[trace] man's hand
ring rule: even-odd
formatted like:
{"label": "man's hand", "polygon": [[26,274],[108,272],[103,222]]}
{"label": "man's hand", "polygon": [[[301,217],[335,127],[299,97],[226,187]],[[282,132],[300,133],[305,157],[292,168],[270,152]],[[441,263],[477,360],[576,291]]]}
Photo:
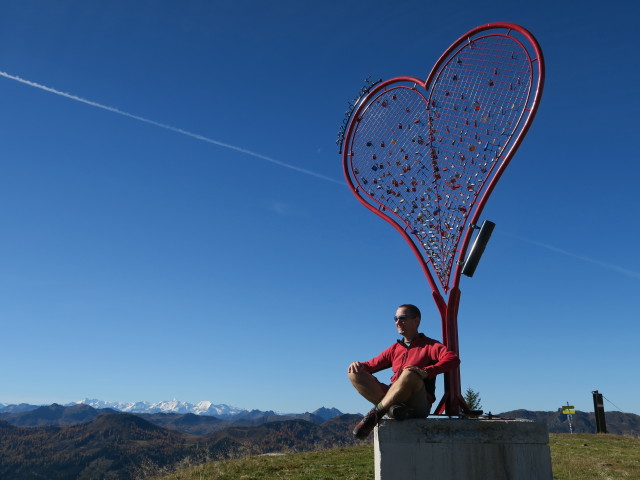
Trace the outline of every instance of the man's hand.
{"label": "man's hand", "polygon": [[362,367],[362,364],[359,362],[354,362],[350,364],[348,368],[348,373],[359,373]]}
{"label": "man's hand", "polygon": [[408,370],[417,374],[423,379],[427,379],[428,377],[428,373],[424,370],[423,369],[416,366],[409,366],[405,367],[405,370]]}

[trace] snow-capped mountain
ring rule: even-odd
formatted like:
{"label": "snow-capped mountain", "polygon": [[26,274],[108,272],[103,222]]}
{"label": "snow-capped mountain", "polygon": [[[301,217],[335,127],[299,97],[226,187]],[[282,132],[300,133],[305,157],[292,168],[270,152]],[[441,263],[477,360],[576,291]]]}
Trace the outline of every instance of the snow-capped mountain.
{"label": "snow-capped mountain", "polygon": [[[83,400],[66,404],[63,407],[71,407],[77,405],[85,405],[97,409],[110,409],[126,413],[139,414],[155,414],[159,413],[176,414],[193,414],[201,416],[210,416],[234,422],[239,421],[254,424],[258,424],[271,421],[275,418],[303,418],[317,423],[318,419],[325,421],[343,414],[338,409],[322,407],[310,413],[306,412],[302,414],[292,413],[277,413],[273,411],[249,410],[222,404],[214,404],[208,400],[195,403],[186,402],[175,399],[157,402],[117,402],[86,398]],[[20,405],[0,403],[0,414],[19,413],[38,409],[41,405],[20,404]]]}
{"label": "snow-capped mountain", "polygon": [[166,401],[152,402],[111,402],[88,398],[74,403],[88,405],[97,409],[109,408],[128,413],[180,413],[178,414],[192,413],[198,415],[205,415],[214,416],[222,418],[235,415],[246,412],[247,410],[223,404],[216,405],[209,401],[202,401],[195,403],[186,402],[175,399]]}

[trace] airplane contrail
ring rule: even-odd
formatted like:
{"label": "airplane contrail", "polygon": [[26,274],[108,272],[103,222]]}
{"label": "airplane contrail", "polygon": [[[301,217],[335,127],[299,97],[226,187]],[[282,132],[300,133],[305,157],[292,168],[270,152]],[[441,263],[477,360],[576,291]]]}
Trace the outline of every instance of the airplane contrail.
{"label": "airplane contrail", "polygon": [[215,140],[205,136],[166,124],[159,122],[112,107],[105,105],[74,95],[34,82],[0,71],[0,76],[53,94],[126,117],[196,139],[224,148],[232,150],[252,156],[269,162],[279,166],[312,176],[330,182],[345,185],[345,183],[310,170],[304,169],[261,154],[247,149]]}
{"label": "airplane contrail", "polygon": [[617,265],[576,254],[554,246],[515,235],[509,235],[526,242],[546,249],[558,253],[580,260],[591,263],[634,278],[640,279],[640,273],[621,267]]}

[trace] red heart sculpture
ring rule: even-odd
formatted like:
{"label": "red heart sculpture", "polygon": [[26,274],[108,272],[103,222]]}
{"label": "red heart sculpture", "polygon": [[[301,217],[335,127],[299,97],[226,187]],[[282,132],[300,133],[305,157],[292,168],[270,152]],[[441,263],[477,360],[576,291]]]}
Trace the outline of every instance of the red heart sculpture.
{"label": "red heart sculpture", "polygon": [[[435,301],[442,318],[443,343],[458,354],[457,312],[460,298],[459,284],[467,247],[485,203],[526,133],[538,108],[544,80],[544,62],[538,43],[528,31],[514,24],[495,23],[478,27],[459,38],[440,58],[424,82],[414,77],[397,77],[365,90],[366,95],[350,110],[340,144],[343,149],[343,167],[348,184],[358,199],[368,208],[389,222],[402,234],[419,260],[432,289]],[[469,410],[461,394],[459,370],[445,374],[445,393],[435,412],[456,415]],[[435,281],[435,275],[448,299],[446,303]]]}
{"label": "red heart sculpture", "polygon": [[467,33],[443,55],[425,82],[411,77],[399,77],[384,82],[371,91],[357,109],[347,132],[345,155],[345,168],[349,182],[358,197],[401,230],[420,253],[420,257],[430,264],[444,291],[448,291],[459,242],[480,195],[495,174],[495,182],[513,154],[537,107],[540,83],[535,86],[540,56],[526,48],[524,43],[510,34],[496,31],[506,28],[513,31],[517,26],[505,24],[493,24]]}

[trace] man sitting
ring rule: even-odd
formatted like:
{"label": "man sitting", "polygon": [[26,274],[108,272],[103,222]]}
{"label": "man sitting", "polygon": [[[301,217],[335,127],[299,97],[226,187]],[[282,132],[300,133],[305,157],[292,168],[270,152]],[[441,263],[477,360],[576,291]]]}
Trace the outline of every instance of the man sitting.
{"label": "man sitting", "polygon": [[[375,405],[356,426],[353,432],[358,439],[365,439],[379,422],[385,414],[399,420],[410,417],[415,418],[425,418],[429,415],[432,404],[435,400],[435,379],[436,375],[456,368],[460,363],[458,356],[441,343],[418,332],[421,316],[420,310],[414,305],[406,304],[398,307],[394,319],[398,333],[403,337],[376,357],[366,362],[354,362],[349,365],[348,372],[350,381],[360,394]],[[382,383],[372,374],[390,367],[394,374],[391,379],[391,386]]]}

